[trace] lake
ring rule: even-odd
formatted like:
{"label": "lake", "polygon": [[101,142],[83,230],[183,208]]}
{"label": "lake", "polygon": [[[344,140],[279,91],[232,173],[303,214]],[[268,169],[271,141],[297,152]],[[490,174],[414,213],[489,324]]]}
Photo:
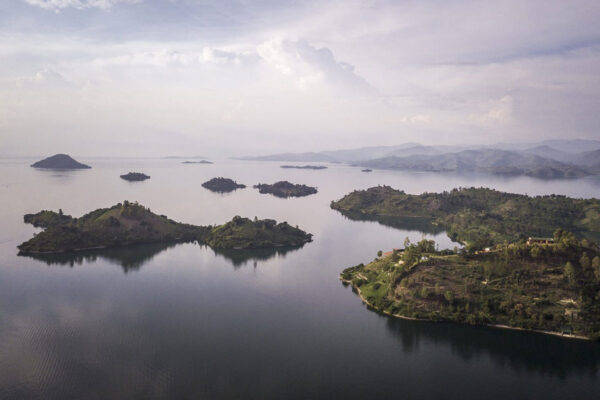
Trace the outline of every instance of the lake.
{"label": "lake", "polygon": [[[353,190],[384,184],[415,194],[467,186],[483,186],[530,195],[555,193],[579,197],[599,197],[600,179],[594,177],[570,181],[545,181],[528,178],[382,171],[364,173],[358,168],[333,164],[324,170],[279,169],[281,163],[217,160],[212,165],[182,164],[180,159],[79,159],[94,168],[80,171],[46,171],[29,168],[30,159],[0,159],[0,399],[366,399],[404,398],[409,399],[532,399],[600,399],[600,344],[516,331],[392,319],[366,309],[359,297],[337,279],[343,268],[372,260],[378,251],[400,247],[407,236],[416,241],[425,235],[417,230],[398,229],[370,221],[351,221],[329,207],[330,202]],[[313,234],[315,240],[299,249],[271,251],[219,252],[194,244],[142,246],[36,259],[17,256],[16,246],[39,230],[23,223],[23,214],[51,208],[75,216],[125,200],[136,201],[177,221],[198,224],[222,224],[237,215],[286,221]],[[282,199],[260,194],[250,186],[284,179],[319,187],[319,194],[301,198]],[[216,176],[229,177],[250,187],[227,194],[216,194],[201,187],[201,183]],[[130,171],[144,172],[152,178],[143,182],[126,182],[118,176]],[[456,246],[441,232],[426,235],[445,249]]]}

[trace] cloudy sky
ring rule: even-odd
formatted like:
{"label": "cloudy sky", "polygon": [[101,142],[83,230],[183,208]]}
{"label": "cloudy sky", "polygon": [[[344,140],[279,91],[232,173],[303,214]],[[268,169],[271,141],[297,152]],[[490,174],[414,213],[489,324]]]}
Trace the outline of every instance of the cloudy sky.
{"label": "cloudy sky", "polygon": [[60,151],[80,155],[160,156],[167,154],[234,155],[333,149],[416,141],[427,144],[482,143],[540,140],[550,138],[600,138],[600,0],[509,0],[329,1],[235,0],[1,0],[0,9],[0,155],[41,155]]}

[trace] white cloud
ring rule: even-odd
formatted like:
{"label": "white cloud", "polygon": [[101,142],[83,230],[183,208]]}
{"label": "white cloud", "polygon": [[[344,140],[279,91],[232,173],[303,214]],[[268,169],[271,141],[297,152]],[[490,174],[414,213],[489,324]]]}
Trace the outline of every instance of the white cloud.
{"label": "white cloud", "polygon": [[109,9],[115,5],[121,3],[138,3],[144,0],[24,0],[27,4],[45,9],[57,11],[70,8],[82,10],[88,8],[96,8],[105,10]]}

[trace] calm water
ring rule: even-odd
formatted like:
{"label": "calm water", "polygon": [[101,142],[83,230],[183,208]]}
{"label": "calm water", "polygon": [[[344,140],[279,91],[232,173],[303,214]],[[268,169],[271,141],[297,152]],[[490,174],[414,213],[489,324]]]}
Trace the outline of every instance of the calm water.
{"label": "calm water", "polygon": [[[564,340],[548,336],[477,327],[394,320],[366,310],[358,297],[338,281],[338,273],[345,267],[372,260],[377,251],[400,246],[406,236],[418,241],[423,233],[392,228],[375,222],[350,221],[328,207],[330,202],[353,190],[384,183],[411,193],[449,189],[460,186],[486,186],[514,192],[534,194],[557,193],[581,197],[599,197],[600,180],[550,181],[516,178],[387,172],[360,173],[360,169],[336,165],[321,171],[279,169],[279,163],[259,163],[223,160],[212,165],[182,165],[178,160],[127,160],[81,159],[94,169],[70,172],[38,171],[28,167],[32,160],[0,160],[0,399],[106,399],[110,398],[247,399],[395,398],[494,399],[517,398],[600,399],[600,344]],[[126,199],[139,202],[178,221],[200,224],[224,223],[235,215],[285,220],[314,234],[314,242],[292,251],[219,253],[197,245],[147,246],[40,259],[16,256],[16,245],[32,236],[36,229],[21,222],[23,213],[59,208],[75,217],[96,208],[109,206]],[[278,199],[249,188],[224,195],[214,194],[199,185],[215,176],[229,177],[249,185],[283,179],[320,187],[317,195],[299,199]],[[146,172],[153,177],[146,182],[128,183],[117,176],[128,171]],[[432,236],[442,248],[455,246],[441,233]]]}

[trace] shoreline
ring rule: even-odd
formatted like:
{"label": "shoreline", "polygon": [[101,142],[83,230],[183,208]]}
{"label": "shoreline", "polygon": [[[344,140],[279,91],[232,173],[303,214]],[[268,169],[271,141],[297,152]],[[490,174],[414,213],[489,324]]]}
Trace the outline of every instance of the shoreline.
{"label": "shoreline", "polygon": [[[543,334],[567,339],[593,341],[590,337],[572,334],[565,334],[560,332],[521,328],[522,327],[514,327],[502,324],[475,324],[475,326],[479,326],[490,327],[500,329],[520,331]],[[362,302],[377,312],[388,316],[405,320],[429,322],[433,323],[440,322],[451,322],[449,321],[436,321],[429,319],[410,317],[399,314],[393,314],[389,312],[380,310],[367,301],[361,293],[360,288],[356,287],[349,281],[339,277],[340,281],[349,285],[358,292],[357,293]],[[468,324],[456,323],[462,325],[470,325]]]}

